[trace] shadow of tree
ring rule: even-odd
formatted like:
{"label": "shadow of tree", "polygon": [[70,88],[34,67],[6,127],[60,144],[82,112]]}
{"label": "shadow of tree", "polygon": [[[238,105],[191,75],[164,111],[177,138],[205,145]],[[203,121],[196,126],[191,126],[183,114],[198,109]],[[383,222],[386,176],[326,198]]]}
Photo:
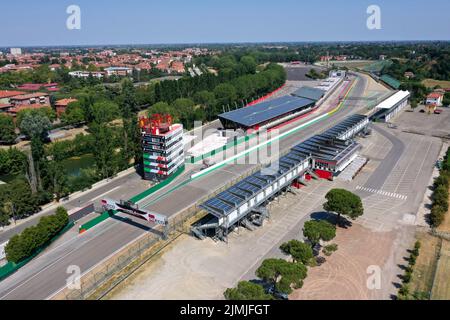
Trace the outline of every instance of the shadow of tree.
{"label": "shadow of tree", "polygon": [[310,215],[311,219],[319,221],[320,220],[325,220],[332,224],[337,225],[335,226],[340,227],[346,229],[352,226],[352,222],[348,219],[345,217],[341,216],[338,222],[338,215],[334,213],[332,213],[325,211],[316,211],[318,212],[314,212]]}
{"label": "shadow of tree", "polygon": [[397,267],[401,269],[402,270],[406,270],[406,265],[401,264],[397,264]]}

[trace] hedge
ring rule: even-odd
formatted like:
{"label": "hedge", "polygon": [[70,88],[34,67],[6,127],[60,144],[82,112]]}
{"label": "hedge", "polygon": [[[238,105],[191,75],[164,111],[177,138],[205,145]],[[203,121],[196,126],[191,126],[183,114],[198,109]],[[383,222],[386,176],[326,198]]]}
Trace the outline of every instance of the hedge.
{"label": "hedge", "polygon": [[449,207],[448,200],[448,193],[450,173],[450,147],[447,151],[441,168],[439,177],[436,178],[433,186],[434,188],[432,196],[432,205],[430,214],[430,218],[432,226],[436,228],[442,223],[447,212]]}
{"label": "hedge", "polygon": [[55,214],[53,215],[42,217],[36,226],[28,227],[20,234],[14,235],[9,241],[5,248],[6,257],[9,262],[18,263],[33,255],[37,250],[45,245],[69,223],[69,219],[67,211],[63,207],[58,207]]}

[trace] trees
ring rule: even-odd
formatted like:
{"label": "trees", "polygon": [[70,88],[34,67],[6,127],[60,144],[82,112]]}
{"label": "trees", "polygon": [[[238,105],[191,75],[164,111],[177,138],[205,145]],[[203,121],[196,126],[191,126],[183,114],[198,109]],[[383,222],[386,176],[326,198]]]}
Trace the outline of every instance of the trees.
{"label": "trees", "polygon": [[235,87],[230,84],[226,83],[224,83],[219,85],[214,89],[214,93],[217,100],[217,103],[219,107],[226,106],[231,106],[234,101],[236,100],[237,96]]}
{"label": "trees", "polygon": [[94,138],[96,142],[96,149],[94,153],[95,164],[98,175],[100,179],[104,179],[109,177],[117,172],[117,162],[115,158],[115,141],[111,138],[114,137],[114,129],[110,127],[105,124],[97,124],[95,123],[91,125],[91,131]]}
{"label": "trees", "polygon": [[0,114],[0,142],[3,142],[8,144],[13,143],[16,137],[15,128],[14,122],[12,117],[7,115]]}
{"label": "trees", "polygon": [[111,101],[98,101],[100,102],[95,102],[92,106],[92,121],[97,123],[98,124],[111,122],[111,121],[116,119],[120,117],[120,113],[119,106],[115,103]]}
{"label": "trees", "polygon": [[47,116],[46,116],[41,113],[26,113],[24,116],[20,126],[21,131],[26,135],[31,138],[31,154],[29,157],[29,170],[27,171],[27,175],[33,194],[38,191],[42,191],[43,187],[42,181],[44,180],[46,172],[46,159],[43,145],[43,141],[46,137],[51,126],[51,124]]}
{"label": "trees", "polygon": [[256,274],[258,277],[269,283],[274,284],[277,290],[284,293],[288,294],[292,292],[292,288],[301,288],[303,284],[303,279],[305,279],[307,274],[307,268],[303,264],[299,263],[290,263],[283,259],[275,259],[267,259],[262,262],[261,266],[257,269]]}
{"label": "trees", "polygon": [[48,176],[52,192],[55,197],[56,201],[58,201],[64,196],[68,194],[69,190],[68,180],[67,173],[64,167],[60,161],[53,161],[49,162],[48,169]]}
{"label": "trees", "polygon": [[27,162],[27,158],[25,154],[21,151],[14,147],[4,150],[0,150],[0,175],[6,174],[17,175],[25,172]]}
{"label": "trees", "polygon": [[246,74],[247,73],[251,73],[252,74],[256,72],[256,68],[257,64],[255,59],[254,57],[249,55],[246,55],[242,57],[241,56],[240,63],[244,66]]}
{"label": "trees", "polygon": [[338,224],[340,221],[340,216],[343,215],[348,217],[352,219],[356,219],[357,217],[362,215],[364,211],[362,203],[360,197],[356,195],[351,192],[344,189],[332,189],[327,193],[325,197],[327,201],[323,205],[324,210],[331,212],[336,212],[338,215]]}
{"label": "trees", "polygon": [[294,261],[304,263],[302,264],[307,264],[313,257],[313,252],[311,246],[303,242],[294,239],[282,244],[280,248],[284,253],[292,256],[294,260]]}
{"label": "trees", "polygon": [[195,103],[198,104],[202,105],[206,107],[209,107],[213,105],[215,101],[215,97],[214,93],[211,92],[206,90],[202,90],[194,94],[193,98]]}
{"label": "trees", "polygon": [[330,223],[324,220],[311,220],[304,223],[303,234],[311,243],[313,247],[321,241],[319,240],[328,241],[333,239],[336,235],[336,227]]}
{"label": "trees", "polygon": [[438,227],[444,220],[445,215],[447,212],[449,207],[448,202],[448,194],[450,170],[450,147],[446,153],[440,170],[440,174],[435,180],[433,186],[433,193],[431,197],[432,205],[430,215],[430,222],[433,227]]}
{"label": "trees", "polygon": [[40,248],[51,240],[56,235],[68,224],[69,220],[67,212],[64,208],[58,207],[55,214],[53,215],[42,217],[36,226],[28,227],[20,234],[14,235],[9,241],[5,248],[6,257],[9,262],[17,263],[29,257],[33,254]]}
{"label": "trees", "polygon": [[14,220],[30,216],[39,210],[38,200],[37,196],[33,195],[30,186],[22,179],[16,179],[11,182],[0,186],[0,213],[3,217],[2,221],[3,225],[9,224],[8,219],[13,218]]}
{"label": "trees", "polygon": [[128,167],[131,158],[140,159],[140,140],[138,135],[136,135],[136,126],[138,122],[136,115],[137,115],[138,107],[136,99],[136,91],[132,82],[128,79],[124,79],[121,83],[121,93],[119,99],[120,103],[120,107],[123,123],[123,140],[121,156],[122,156],[121,167],[124,169]]}
{"label": "trees", "polygon": [[85,121],[86,120],[86,116],[84,111],[82,107],[80,106],[78,102],[73,102],[68,105],[68,106],[65,112],[61,115],[61,119],[64,124],[69,125],[76,125],[81,123]]}
{"label": "trees", "polygon": [[16,126],[20,128],[23,120],[27,115],[39,115],[43,117],[46,117],[50,122],[50,123],[56,119],[56,114],[51,107],[41,107],[41,108],[35,109],[25,109],[18,112],[16,119]]}
{"label": "trees", "polygon": [[171,105],[171,107],[174,111],[179,121],[183,124],[184,128],[189,129],[193,127],[193,123],[195,119],[194,115],[195,117],[194,103],[191,99],[185,98],[179,98],[174,101]]}
{"label": "trees", "polygon": [[48,117],[41,113],[25,113],[22,120],[20,123],[20,128],[21,132],[30,138],[34,138],[43,139],[47,136],[48,131],[51,127],[51,123]]}
{"label": "trees", "polygon": [[230,300],[271,300],[273,299],[271,295],[265,293],[264,289],[261,285],[257,284],[247,281],[240,281],[236,288],[228,288],[224,293],[225,299]]}
{"label": "trees", "polygon": [[148,115],[150,118],[152,114],[169,114],[173,116],[174,116],[173,111],[168,103],[164,102],[158,102],[154,104],[148,109]]}

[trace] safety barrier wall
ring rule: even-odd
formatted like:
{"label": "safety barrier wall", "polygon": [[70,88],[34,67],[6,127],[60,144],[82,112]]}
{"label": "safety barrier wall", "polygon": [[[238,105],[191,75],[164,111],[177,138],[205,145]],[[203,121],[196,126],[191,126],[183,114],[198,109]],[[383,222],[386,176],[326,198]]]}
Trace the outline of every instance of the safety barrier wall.
{"label": "safety barrier wall", "polygon": [[84,224],[79,227],[79,233],[82,233],[90,229],[101,222],[102,222],[112,216],[118,212],[112,211],[105,211],[100,215],[90,220]]}

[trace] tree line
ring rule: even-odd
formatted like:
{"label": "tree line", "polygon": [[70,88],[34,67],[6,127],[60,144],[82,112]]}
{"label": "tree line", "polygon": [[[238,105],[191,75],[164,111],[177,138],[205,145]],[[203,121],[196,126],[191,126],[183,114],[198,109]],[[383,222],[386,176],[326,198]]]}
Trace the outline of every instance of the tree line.
{"label": "tree line", "polygon": [[9,262],[17,263],[33,255],[39,249],[51,241],[69,222],[69,218],[66,210],[62,207],[58,207],[55,214],[53,215],[42,217],[37,225],[26,228],[22,233],[13,236],[6,245],[5,250],[6,257]]}
{"label": "tree line", "polygon": [[432,203],[430,214],[430,222],[432,227],[436,228],[441,225],[444,220],[449,208],[448,199],[449,194],[448,194],[450,178],[450,147],[446,153],[442,162],[439,175],[435,180],[433,186],[433,192],[431,197]]}

